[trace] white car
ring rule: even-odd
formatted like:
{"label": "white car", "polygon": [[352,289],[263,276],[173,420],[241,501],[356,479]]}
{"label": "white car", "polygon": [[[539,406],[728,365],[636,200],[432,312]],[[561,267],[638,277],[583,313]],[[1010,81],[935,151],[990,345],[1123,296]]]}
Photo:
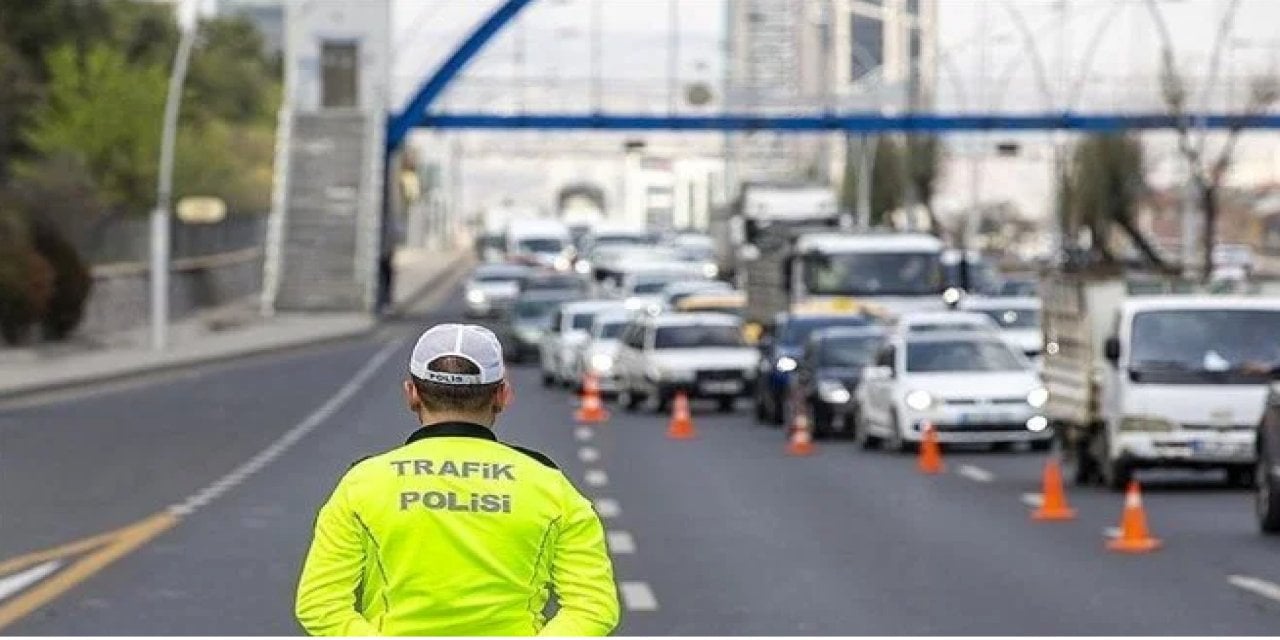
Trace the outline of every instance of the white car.
{"label": "white car", "polygon": [[721,411],[732,411],[737,398],[747,395],[752,388],[759,358],[758,350],[745,344],[742,335],[742,322],[738,317],[717,313],[686,313],[655,316],[639,316],[623,332],[616,362],[620,401],[627,410],[634,410],[644,401],[655,411],[663,411],[677,392],[684,392],[691,398],[709,398],[717,400]]}
{"label": "white car", "polygon": [[998,326],[998,330],[1008,343],[1032,359],[1038,358],[1042,350],[1043,340],[1040,323],[1040,302],[1038,298],[1020,297],[971,297],[963,300],[960,305],[963,310],[988,315]]}
{"label": "white car", "polygon": [[486,317],[494,315],[508,307],[513,303],[520,290],[520,282],[530,273],[531,269],[523,265],[505,264],[485,264],[476,268],[464,286],[464,296],[468,317]]}
{"label": "white car", "polygon": [[606,311],[597,314],[592,321],[588,338],[578,346],[571,360],[570,379],[580,387],[588,371],[595,375],[600,391],[607,393],[617,392],[616,364],[620,343],[619,339],[623,331],[636,315],[632,313],[623,311]]}
{"label": "white car", "polygon": [[896,452],[914,449],[922,438],[925,422],[932,425],[940,443],[978,443],[998,445],[1027,441],[1037,448],[1047,449],[1053,436],[1043,409],[1049,397],[1031,362],[997,335],[967,331],[894,336],[877,354],[874,365],[864,369],[856,392],[860,409],[856,415],[855,436],[866,449],[884,443]]}
{"label": "white car", "polygon": [[588,339],[590,327],[596,314],[604,311],[621,308],[619,301],[595,300],[566,302],[552,315],[550,327],[542,336],[539,345],[539,358],[543,384],[548,386],[555,383],[568,384],[572,381],[571,363],[579,346]]}
{"label": "white car", "polygon": [[700,277],[701,271],[696,265],[690,264],[658,262],[630,265],[622,276],[620,285],[614,290],[614,296],[624,301],[626,309],[632,311],[645,311],[656,313],[663,308],[665,299],[662,294],[665,287],[672,283]]}
{"label": "white car", "polygon": [[903,313],[893,324],[893,331],[900,335],[914,335],[944,331],[981,331],[998,332],[999,327],[991,318],[982,313],[963,311],[922,311]]}

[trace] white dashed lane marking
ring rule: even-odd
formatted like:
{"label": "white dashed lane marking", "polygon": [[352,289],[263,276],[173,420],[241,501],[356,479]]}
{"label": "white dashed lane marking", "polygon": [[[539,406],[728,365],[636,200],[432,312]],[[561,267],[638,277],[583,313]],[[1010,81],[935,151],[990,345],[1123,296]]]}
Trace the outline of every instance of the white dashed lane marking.
{"label": "white dashed lane marking", "polygon": [[1040,507],[1043,503],[1043,496],[1039,493],[1025,493],[1021,495],[1021,501],[1026,505],[1032,507]]}
{"label": "white dashed lane marking", "polygon": [[21,591],[45,578],[57,570],[61,565],[61,560],[52,560],[20,572],[0,579],[0,601],[12,595]]}
{"label": "white dashed lane marking", "polygon": [[610,531],[606,533],[609,550],[614,554],[634,554],[636,550],[636,546],[633,537],[627,531]]}
{"label": "white dashed lane marking", "polygon": [[654,611],[658,609],[658,604],[656,598],[647,583],[635,581],[621,581],[619,585],[624,604],[629,611]]}
{"label": "white dashed lane marking", "polygon": [[598,514],[603,518],[615,518],[621,514],[621,508],[616,500],[609,498],[600,498],[595,501],[595,507]]}
{"label": "white dashed lane marking", "polygon": [[995,476],[991,473],[977,466],[965,464],[960,466],[956,472],[961,476],[973,481],[983,483],[988,483],[993,481]]}
{"label": "white dashed lane marking", "polygon": [[599,469],[590,469],[585,472],[584,480],[587,484],[594,487],[601,487],[607,485],[609,480],[606,472]]}
{"label": "white dashed lane marking", "polygon": [[1248,592],[1276,602],[1280,602],[1280,586],[1275,583],[1255,577],[1240,575],[1230,575],[1227,579],[1228,583],[1235,587]]}
{"label": "white dashed lane marking", "polygon": [[575,430],[575,438],[579,441],[583,442],[590,441],[593,436],[593,430],[588,427],[577,427]]}
{"label": "white dashed lane marking", "polygon": [[600,453],[596,448],[587,446],[579,449],[578,456],[582,462],[591,463],[598,461],[600,457]]}

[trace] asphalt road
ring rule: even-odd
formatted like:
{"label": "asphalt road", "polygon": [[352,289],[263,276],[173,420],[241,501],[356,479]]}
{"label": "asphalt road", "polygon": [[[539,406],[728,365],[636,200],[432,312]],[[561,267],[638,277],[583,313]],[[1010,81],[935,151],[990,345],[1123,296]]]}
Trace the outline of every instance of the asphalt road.
{"label": "asphalt road", "polygon": [[[1042,454],[947,452],[947,474],[922,477],[910,457],[859,451],[850,441],[819,442],[817,456],[786,457],[782,431],[755,425],[745,407],[731,416],[694,404],[697,439],[677,442],[664,437],[667,416],[625,413],[616,406],[607,425],[576,429],[570,393],[541,387],[534,368],[515,369],[516,405],[500,422],[501,437],[546,452],[595,500],[610,532],[624,604],[623,634],[1273,634],[1280,630],[1280,603],[1265,596],[1266,585],[1280,584],[1280,540],[1256,534],[1247,492],[1219,488],[1212,480],[1180,477],[1150,482],[1145,497],[1151,526],[1166,546],[1147,556],[1120,556],[1104,551],[1105,528],[1118,524],[1122,498],[1106,491],[1070,489],[1077,520],[1049,525],[1030,522],[1024,494],[1038,492]],[[297,634],[291,598],[316,509],[351,460],[396,446],[415,426],[401,403],[399,386],[414,329],[460,315],[460,301],[456,291],[430,311],[361,341],[219,365],[99,393],[92,389],[34,406],[0,409],[0,621],[23,605],[2,633],[45,635]],[[143,532],[128,525],[145,521],[178,504],[180,516]],[[6,577],[48,570],[23,589],[5,588]],[[92,539],[83,549],[55,549],[108,531],[108,553]]]}

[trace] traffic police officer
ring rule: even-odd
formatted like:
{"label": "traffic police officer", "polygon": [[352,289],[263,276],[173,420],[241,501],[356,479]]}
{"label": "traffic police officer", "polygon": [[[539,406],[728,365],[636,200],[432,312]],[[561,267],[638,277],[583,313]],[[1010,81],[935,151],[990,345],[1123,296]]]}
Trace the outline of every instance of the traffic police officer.
{"label": "traffic police officer", "polygon": [[[505,380],[501,345],[491,331],[474,325],[443,324],[426,331],[415,345],[404,387],[409,407],[423,425],[398,449],[359,461],[347,472],[317,517],[314,539],[303,568],[296,601],[296,614],[304,629],[314,635],[606,635],[617,625],[619,613],[616,588],[600,520],[590,504],[545,455],[498,441],[491,429],[496,417],[512,400],[511,388]],[[542,613],[554,589],[559,611],[548,621]]]}

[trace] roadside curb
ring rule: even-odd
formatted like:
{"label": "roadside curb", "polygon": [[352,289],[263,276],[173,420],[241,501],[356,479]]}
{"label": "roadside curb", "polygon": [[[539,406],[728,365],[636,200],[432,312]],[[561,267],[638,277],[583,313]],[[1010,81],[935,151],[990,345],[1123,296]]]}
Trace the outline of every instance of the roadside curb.
{"label": "roadside curb", "polygon": [[41,380],[0,389],[0,402],[8,402],[67,390],[82,385],[110,382],[126,382],[162,373],[207,365],[214,365],[242,359],[361,339],[375,334],[385,322],[404,318],[407,311],[441,286],[454,280],[458,274],[467,268],[470,262],[463,254],[433,275],[410,295],[381,317],[370,314],[365,320],[353,322],[348,326],[336,327],[329,331],[227,349],[215,352],[168,357],[163,354],[154,354],[154,360],[144,358],[137,362],[110,369],[69,375],[47,380]]}

